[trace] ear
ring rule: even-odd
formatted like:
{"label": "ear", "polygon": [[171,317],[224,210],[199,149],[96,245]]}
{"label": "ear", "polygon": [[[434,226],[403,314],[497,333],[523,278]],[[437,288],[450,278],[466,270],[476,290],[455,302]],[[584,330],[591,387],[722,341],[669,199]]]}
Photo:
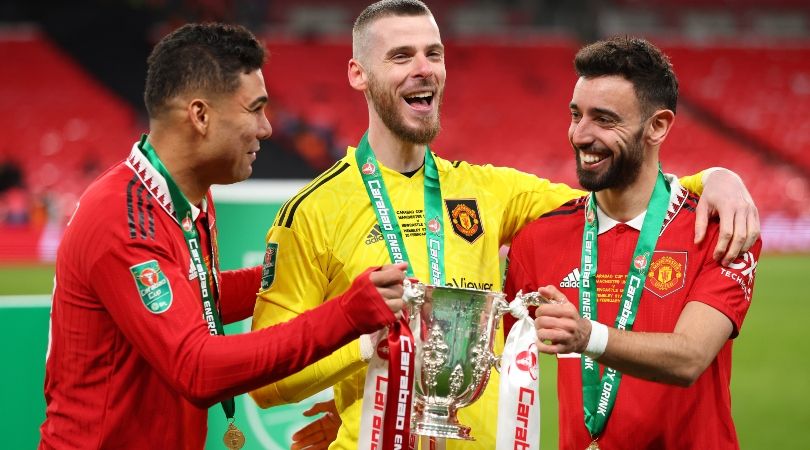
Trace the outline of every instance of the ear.
{"label": "ear", "polygon": [[663,143],[674,123],[675,117],[674,111],[667,109],[657,111],[651,116],[648,131],[647,142],[652,146],[659,146]]}
{"label": "ear", "polygon": [[195,130],[202,135],[206,135],[210,126],[211,116],[210,118],[211,109],[205,100],[196,98],[191,100],[187,108],[188,117]]}
{"label": "ear", "polygon": [[368,86],[368,79],[366,71],[356,59],[353,58],[349,60],[348,67],[348,78],[350,86],[354,89],[360,91],[365,91]]}

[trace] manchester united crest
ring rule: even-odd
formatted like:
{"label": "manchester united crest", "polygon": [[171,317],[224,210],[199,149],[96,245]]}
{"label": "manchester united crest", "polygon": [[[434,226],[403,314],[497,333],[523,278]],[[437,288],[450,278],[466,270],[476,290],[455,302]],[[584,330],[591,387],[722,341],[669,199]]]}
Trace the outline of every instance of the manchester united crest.
{"label": "manchester united crest", "polygon": [[652,260],[652,262],[649,267],[648,277],[645,286],[648,290],[657,296],[662,298],[684,287],[685,283],[687,263],[687,252],[655,251]]}
{"label": "manchester united crest", "polygon": [[444,201],[453,226],[453,230],[457,235],[470,243],[475,242],[484,232],[483,226],[477,204],[476,199],[462,199],[452,200],[448,199]]}

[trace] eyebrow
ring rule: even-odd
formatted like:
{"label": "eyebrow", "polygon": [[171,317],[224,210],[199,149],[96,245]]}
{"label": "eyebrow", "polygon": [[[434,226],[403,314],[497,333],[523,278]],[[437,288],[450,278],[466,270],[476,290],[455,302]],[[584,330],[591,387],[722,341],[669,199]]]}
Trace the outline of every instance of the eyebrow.
{"label": "eyebrow", "polygon": [[[410,53],[415,52],[415,46],[400,46],[391,49],[385,54],[386,58],[389,58],[400,53]],[[444,47],[442,43],[436,43],[428,46],[426,51],[440,50],[444,51]]]}
{"label": "eyebrow", "polygon": [[[590,112],[608,116],[616,120],[620,119],[620,116],[615,112],[609,109],[604,108],[595,107],[590,109]],[[569,104],[569,108],[579,110],[579,108],[575,102],[572,102]]]}
{"label": "eyebrow", "polygon": [[617,113],[609,109],[596,107],[591,109],[592,111],[602,115],[606,115],[611,117],[615,119],[619,119],[620,117]]}
{"label": "eyebrow", "polygon": [[260,96],[248,105],[248,109],[253,109],[259,106],[268,102],[268,97],[266,96]]}
{"label": "eyebrow", "polygon": [[444,50],[444,45],[441,43],[438,43],[428,46],[428,50]]}
{"label": "eyebrow", "polygon": [[401,46],[390,49],[387,53],[386,51],[386,58],[388,58],[400,53],[409,53],[414,51],[414,47],[412,46]]}

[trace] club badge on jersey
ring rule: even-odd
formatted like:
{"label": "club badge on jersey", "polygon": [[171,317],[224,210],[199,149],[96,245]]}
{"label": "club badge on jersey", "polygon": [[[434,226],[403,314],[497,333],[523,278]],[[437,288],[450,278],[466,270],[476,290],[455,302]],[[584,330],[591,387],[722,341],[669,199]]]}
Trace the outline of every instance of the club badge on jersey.
{"label": "club badge on jersey", "polygon": [[648,270],[648,278],[645,286],[647,290],[654,294],[659,298],[663,298],[683,288],[685,284],[687,270],[688,256],[687,252],[683,251],[662,251],[656,250],[653,254],[653,258]]}
{"label": "club badge on jersey", "polygon": [[453,225],[453,229],[456,235],[457,235],[471,244],[484,234],[484,230],[476,199],[444,199],[445,205]]}

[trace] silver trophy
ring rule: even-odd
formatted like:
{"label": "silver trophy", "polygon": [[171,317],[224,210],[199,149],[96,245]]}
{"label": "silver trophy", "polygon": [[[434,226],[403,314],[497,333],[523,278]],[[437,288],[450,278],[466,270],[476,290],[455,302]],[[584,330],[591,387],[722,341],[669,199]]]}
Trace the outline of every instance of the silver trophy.
{"label": "silver trophy", "polygon": [[[470,427],[460,424],[457,418],[457,410],[471,404],[481,396],[487,384],[491,369],[499,359],[493,353],[494,338],[497,326],[502,316],[510,310],[503,293],[471,289],[432,286],[406,281],[404,298],[410,309],[410,326],[417,340],[417,356],[415,364],[415,392],[411,428],[417,435],[466,440],[475,440],[470,435]],[[548,301],[535,292],[524,295],[518,292],[517,298],[523,302],[524,306],[535,305]]]}

